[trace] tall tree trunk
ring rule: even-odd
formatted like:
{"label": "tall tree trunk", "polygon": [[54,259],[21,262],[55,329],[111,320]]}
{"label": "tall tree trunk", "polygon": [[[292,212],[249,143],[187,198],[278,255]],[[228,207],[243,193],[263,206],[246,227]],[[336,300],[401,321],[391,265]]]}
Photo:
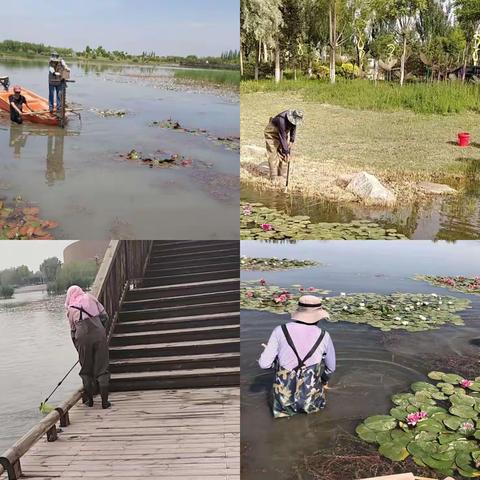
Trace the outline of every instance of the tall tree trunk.
{"label": "tall tree trunk", "polygon": [[407,44],[407,39],[405,34],[404,33],[403,40],[403,49],[401,58],[400,75],[400,84],[402,87],[404,83],[405,73],[406,54]]}
{"label": "tall tree trunk", "polygon": [[263,55],[264,61],[265,63],[269,62],[269,58],[268,51],[266,43],[264,43],[263,46]]}
{"label": "tall tree trunk", "polygon": [[275,44],[275,83],[279,83],[281,79],[280,62],[280,47],[278,38],[277,37]]}
{"label": "tall tree trunk", "polygon": [[240,74],[242,78],[244,74],[243,57],[243,50],[241,46],[240,49],[240,54],[239,58],[240,62]]}
{"label": "tall tree trunk", "polygon": [[463,72],[462,70],[462,83],[465,83],[466,71],[468,56],[469,46],[469,42],[467,42],[466,47],[464,51]]}
{"label": "tall tree trunk", "polygon": [[258,81],[259,79],[259,67],[261,52],[261,40],[259,40],[258,45],[256,57],[255,66],[255,80]]}
{"label": "tall tree trunk", "polygon": [[330,83],[334,84],[336,80],[336,46],[337,41],[336,24],[336,0],[330,0],[329,17],[329,29],[330,51]]}

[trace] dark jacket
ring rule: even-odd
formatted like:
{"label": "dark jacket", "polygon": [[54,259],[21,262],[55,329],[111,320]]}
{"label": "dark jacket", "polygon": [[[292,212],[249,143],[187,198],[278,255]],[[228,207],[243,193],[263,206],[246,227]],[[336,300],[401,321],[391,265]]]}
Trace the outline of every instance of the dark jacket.
{"label": "dark jacket", "polygon": [[296,132],[296,126],[289,122],[287,118],[287,111],[283,111],[271,119],[272,123],[278,128],[279,133],[279,137],[281,145],[281,153],[284,155],[290,155],[289,141],[294,144]]}

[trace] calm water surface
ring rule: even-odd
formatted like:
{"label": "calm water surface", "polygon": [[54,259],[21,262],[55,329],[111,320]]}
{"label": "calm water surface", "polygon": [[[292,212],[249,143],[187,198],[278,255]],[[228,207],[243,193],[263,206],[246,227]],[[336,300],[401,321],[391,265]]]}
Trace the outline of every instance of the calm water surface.
{"label": "calm water surface", "polygon": [[[29,202],[39,203],[42,217],[57,221],[61,225],[54,233],[55,238],[165,238],[238,238],[239,153],[212,142],[203,135],[195,135],[149,126],[151,122],[173,118],[187,128],[207,129],[214,137],[239,136],[239,109],[238,96],[179,87],[173,80],[173,70],[168,68],[81,66],[72,65],[72,78],[77,81],[68,88],[68,101],[82,108],[81,120],[72,116],[66,130],[55,127],[45,127],[26,123],[22,126],[12,126],[7,115],[0,116],[0,183],[11,187],[0,193],[10,199],[19,195]],[[30,62],[0,62],[0,75],[8,75],[13,83],[17,83],[44,96],[48,93],[46,65]],[[153,168],[118,157],[133,149],[149,156],[160,150],[194,159],[193,167]],[[93,109],[127,110],[124,118],[99,116]]]}
{"label": "calm water surface", "polygon": [[[328,394],[327,407],[322,413],[274,420],[266,403],[273,379],[273,372],[261,370],[257,364],[258,357],[273,328],[279,324],[288,321],[288,316],[269,313],[243,310],[241,315],[242,467],[242,478],[252,480],[260,478],[268,480],[310,479],[302,466],[305,458],[322,449],[334,447],[338,435],[346,432],[351,434],[358,423],[370,415],[387,413],[391,406],[390,395],[407,390],[412,381],[423,380],[430,369],[427,361],[453,355],[478,355],[478,348],[469,344],[471,339],[480,337],[480,297],[471,295],[473,309],[464,312],[465,327],[445,326],[438,330],[419,333],[400,332],[390,335],[368,326],[340,322],[323,324],[331,335],[337,351],[337,370],[330,384],[332,388]],[[324,242],[305,241],[294,244],[279,244],[243,241],[241,254],[251,256],[272,256],[303,259],[313,259],[322,262],[323,266],[279,272],[242,272],[242,280],[265,278],[269,283],[282,286],[299,284],[332,290],[331,296],[342,292],[369,292],[385,294],[396,292],[418,292],[462,296],[466,295],[412,280],[414,274],[478,275],[480,268],[480,242],[390,242],[376,241],[374,249],[371,242],[352,241]]]}
{"label": "calm water surface", "polygon": [[[63,302],[64,296],[49,296],[45,290],[41,290],[35,289],[28,289],[17,291],[11,300],[0,300],[0,453],[8,448],[42,418],[38,408],[40,404],[77,360],[77,356],[70,337],[68,323],[65,317]],[[64,400],[80,386],[81,382],[76,368],[48,403],[55,405]]]}

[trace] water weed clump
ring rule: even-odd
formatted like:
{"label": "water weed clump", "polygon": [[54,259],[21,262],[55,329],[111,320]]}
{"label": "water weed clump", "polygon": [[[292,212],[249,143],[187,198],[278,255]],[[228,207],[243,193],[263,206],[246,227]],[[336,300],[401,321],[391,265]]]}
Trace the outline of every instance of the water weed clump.
{"label": "water weed clump", "polygon": [[411,392],[397,394],[392,396],[393,407],[387,415],[376,415],[368,418],[356,427],[356,432],[360,438],[367,442],[377,444],[381,455],[395,462],[401,462],[411,456],[417,465],[430,468],[445,476],[457,474],[467,478],[480,477],[480,376],[473,379],[466,379],[456,374],[433,371],[427,375],[437,384],[422,381],[413,383],[410,388]]}
{"label": "water weed clump", "polygon": [[240,264],[241,270],[252,271],[278,271],[299,268],[311,267],[314,266],[319,265],[319,263],[311,260],[301,260],[272,257],[254,257],[242,256]]}
{"label": "water weed clump", "polygon": [[235,70],[226,70],[204,69],[176,69],[174,75],[175,79],[183,81],[193,81],[228,86],[234,86],[238,87],[240,83],[240,72]]}
{"label": "water weed clump", "polygon": [[[458,313],[470,307],[470,300],[453,297],[443,297],[436,294],[411,294],[397,293],[386,295],[370,293],[361,293],[349,294],[343,293],[338,296],[323,297],[323,305],[329,314],[328,322],[338,322],[342,321],[360,324],[366,324],[385,332],[393,330],[403,330],[411,332],[418,332],[436,329],[445,324],[464,325],[463,321]],[[258,281],[242,282],[241,289],[241,309],[266,311],[279,314],[291,313],[296,309],[300,296],[305,294],[326,295],[330,291],[296,285],[286,288],[267,284],[265,279]]]}
{"label": "water weed clump", "polygon": [[393,229],[385,229],[373,222],[361,220],[349,223],[329,223],[325,222],[312,224],[309,216],[289,216],[272,208],[267,207],[260,203],[247,203],[241,202],[240,211],[240,231],[241,239],[254,239],[274,240],[293,239],[297,240],[312,239],[321,240],[325,239],[364,240],[372,239],[379,240],[383,239],[392,240],[408,238]]}
{"label": "water weed clump", "polygon": [[366,80],[340,80],[334,86],[326,81],[302,79],[304,80],[284,80],[278,84],[268,80],[260,81],[241,81],[241,94],[264,92],[298,92],[305,101],[323,103],[351,108],[370,110],[389,111],[409,110],[421,114],[456,114],[469,112],[480,113],[480,93],[478,87],[474,85],[465,85],[455,82],[430,84],[426,83],[415,83],[407,84],[402,87],[395,83],[383,82],[376,83]]}
{"label": "water weed clump", "polygon": [[475,277],[455,276],[442,276],[422,275],[418,275],[413,278],[420,281],[425,281],[435,286],[442,287],[465,293],[480,295],[480,276]]}

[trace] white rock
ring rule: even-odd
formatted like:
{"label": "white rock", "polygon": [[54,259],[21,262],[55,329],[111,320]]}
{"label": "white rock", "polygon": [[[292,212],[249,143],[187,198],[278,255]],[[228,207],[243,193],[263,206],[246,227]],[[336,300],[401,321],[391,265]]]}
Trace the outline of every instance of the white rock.
{"label": "white rock", "polygon": [[393,192],[381,184],[381,182],[374,176],[365,172],[360,172],[354,176],[350,183],[347,185],[346,190],[354,194],[363,199],[366,204],[375,205],[390,205],[396,203],[396,197]]}
{"label": "white rock", "polygon": [[429,182],[422,182],[418,184],[419,189],[424,193],[429,194],[437,194],[441,195],[446,194],[456,194],[457,190],[454,189],[447,185]]}

